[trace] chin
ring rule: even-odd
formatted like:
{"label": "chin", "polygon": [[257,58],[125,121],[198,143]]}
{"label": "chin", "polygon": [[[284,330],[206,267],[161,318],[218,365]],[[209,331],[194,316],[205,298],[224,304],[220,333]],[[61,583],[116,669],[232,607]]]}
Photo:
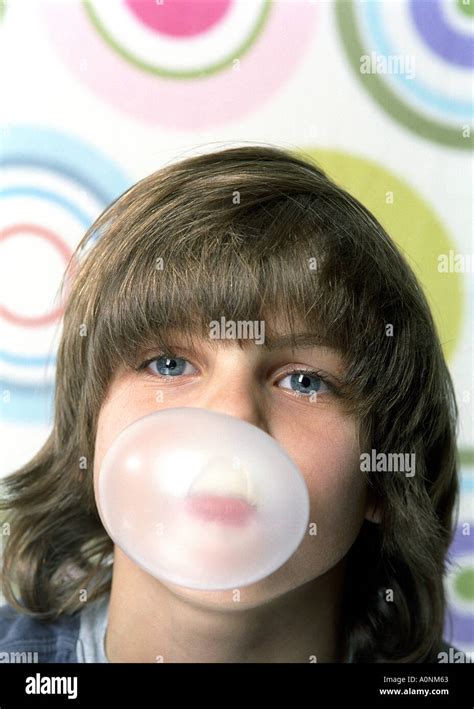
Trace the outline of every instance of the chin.
{"label": "chin", "polygon": [[176,596],[190,604],[206,609],[233,611],[251,610],[262,606],[279,598],[314,579],[300,579],[288,569],[286,564],[268,576],[254,583],[236,588],[224,590],[207,590],[190,588],[162,581],[159,582]]}
{"label": "chin", "polygon": [[167,583],[163,583],[174,595],[187,602],[197,607],[208,609],[232,611],[238,612],[244,610],[249,610],[260,606],[273,599],[273,597],[269,590],[261,587],[266,585],[261,581],[238,589],[218,590],[211,591],[200,589],[194,589]]}

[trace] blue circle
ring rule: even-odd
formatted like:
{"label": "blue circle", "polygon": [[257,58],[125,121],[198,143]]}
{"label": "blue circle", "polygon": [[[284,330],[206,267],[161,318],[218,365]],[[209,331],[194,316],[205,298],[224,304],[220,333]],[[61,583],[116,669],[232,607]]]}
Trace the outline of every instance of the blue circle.
{"label": "blue circle", "polygon": [[[468,120],[472,120],[473,106],[472,102],[445,97],[415,79],[410,79],[402,73],[395,73],[391,75],[395,81],[402,85],[406,91],[427,105],[448,114]],[[380,11],[380,4],[378,0],[370,0],[362,5],[365,10],[365,21],[374,42],[374,48],[377,53],[384,56],[392,56],[397,54],[392,45],[384,28]]]}
{"label": "blue circle", "polygon": [[[93,196],[106,207],[131,186],[125,173],[105,155],[73,136],[40,126],[30,125],[4,125],[2,129],[2,148],[0,154],[0,166],[39,168],[66,177]],[[2,377],[0,381],[0,389],[10,391],[10,400],[7,404],[0,399],[2,420],[14,422],[45,423],[50,419],[54,386],[47,384],[17,383]],[[34,198],[43,199],[53,202],[71,213],[87,231],[94,218],[65,197],[45,189],[25,186],[11,186],[0,191],[0,197],[14,197],[26,194]],[[0,360],[12,364],[29,367],[55,363],[54,356],[25,356],[0,350]]]}
{"label": "blue circle", "polygon": [[16,187],[12,186],[0,190],[0,199],[11,197],[20,197],[25,196],[42,199],[52,202],[63,208],[71,214],[87,229],[91,223],[92,217],[78,207],[70,200],[49,190],[40,188],[24,186]]}

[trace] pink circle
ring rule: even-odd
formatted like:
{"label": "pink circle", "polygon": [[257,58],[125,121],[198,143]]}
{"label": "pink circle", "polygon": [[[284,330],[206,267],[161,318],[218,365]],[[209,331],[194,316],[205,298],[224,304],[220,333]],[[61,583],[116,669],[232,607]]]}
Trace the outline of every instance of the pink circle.
{"label": "pink circle", "polygon": [[[292,76],[311,42],[315,42],[317,35],[317,3],[303,1],[296,14],[293,2],[281,0],[272,4],[264,31],[243,58],[237,70],[229,69],[203,78],[174,81],[148,74],[127,62],[109,47],[91,25],[82,3],[42,3],[42,10],[51,43],[74,74],[79,76],[104,102],[109,102],[125,114],[154,125],[160,125],[173,130],[199,131],[240,119],[268,100]],[[85,59],[93,70],[80,72],[78,68]],[[283,44],[292,48],[290,52],[282,51]]]}
{"label": "pink circle", "polygon": [[[0,231],[0,242],[12,237],[23,234],[26,232],[30,235],[37,236],[44,239],[55,247],[57,251],[61,254],[66,262],[70,260],[71,253],[66,244],[53,232],[42,227],[30,224],[18,224]],[[0,317],[14,324],[32,327],[37,327],[50,324],[61,317],[64,307],[60,306],[49,312],[41,316],[31,317],[17,315],[0,304]]]}
{"label": "pink circle", "polygon": [[206,31],[221,20],[231,5],[231,0],[202,0],[198,3],[188,0],[165,0],[161,3],[151,0],[126,0],[126,5],[142,23],[150,29],[157,32],[175,37],[190,37]]}

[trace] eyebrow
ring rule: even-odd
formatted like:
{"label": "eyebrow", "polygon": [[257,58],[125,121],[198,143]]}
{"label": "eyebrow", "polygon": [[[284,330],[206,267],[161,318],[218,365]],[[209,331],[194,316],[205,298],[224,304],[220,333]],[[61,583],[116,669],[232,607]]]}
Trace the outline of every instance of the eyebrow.
{"label": "eyebrow", "polygon": [[268,350],[272,350],[288,348],[308,348],[321,347],[335,349],[327,339],[312,332],[303,332],[300,333],[272,336],[266,336],[263,345],[264,348]]}
{"label": "eyebrow", "polygon": [[[339,349],[325,337],[313,332],[303,332],[299,333],[278,335],[265,335],[264,341],[261,345],[262,349],[268,351],[272,351],[284,349],[308,349],[317,347],[332,350],[339,353]],[[181,339],[179,333],[175,333],[172,337],[176,342],[176,346],[182,349],[185,349],[193,345]],[[218,347],[219,341],[215,340],[212,344]],[[152,351],[155,347],[151,346],[148,350]],[[253,340],[246,341],[251,344]]]}

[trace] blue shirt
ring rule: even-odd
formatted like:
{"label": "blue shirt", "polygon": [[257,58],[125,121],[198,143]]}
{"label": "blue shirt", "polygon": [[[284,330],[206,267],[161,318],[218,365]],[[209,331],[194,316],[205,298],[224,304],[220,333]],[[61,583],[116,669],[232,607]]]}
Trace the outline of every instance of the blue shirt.
{"label": "blue shirt", "polygon": [[[8,606],[0,606],[0,662],[82,663],[87,662],[108,662],[105,652],[104,643],[108,617],[109,595],[87,605],[83,610],[71,615],[65,615],[53,622],[40,621],[18,612]],[[443,642],[438,651],[446,653],[452,658],[458,650],[453,647],[449,653],[450,646]],[[440,661],[437,654],[428,662],[435,663]],[[451,662],[456,661],[452,659],[446,661]]]}
{"label": "blue shirt", "polygon": [[108,617],[109,596],[105,595],[99,600],[86,604],[84,609],[72,615],[65,615],[53,622],[43,622],[17,612],[9,606],[0,607],[0,662],[35,663],[39,662],[78,663],[108,663],[105,651],[105,639]]}

